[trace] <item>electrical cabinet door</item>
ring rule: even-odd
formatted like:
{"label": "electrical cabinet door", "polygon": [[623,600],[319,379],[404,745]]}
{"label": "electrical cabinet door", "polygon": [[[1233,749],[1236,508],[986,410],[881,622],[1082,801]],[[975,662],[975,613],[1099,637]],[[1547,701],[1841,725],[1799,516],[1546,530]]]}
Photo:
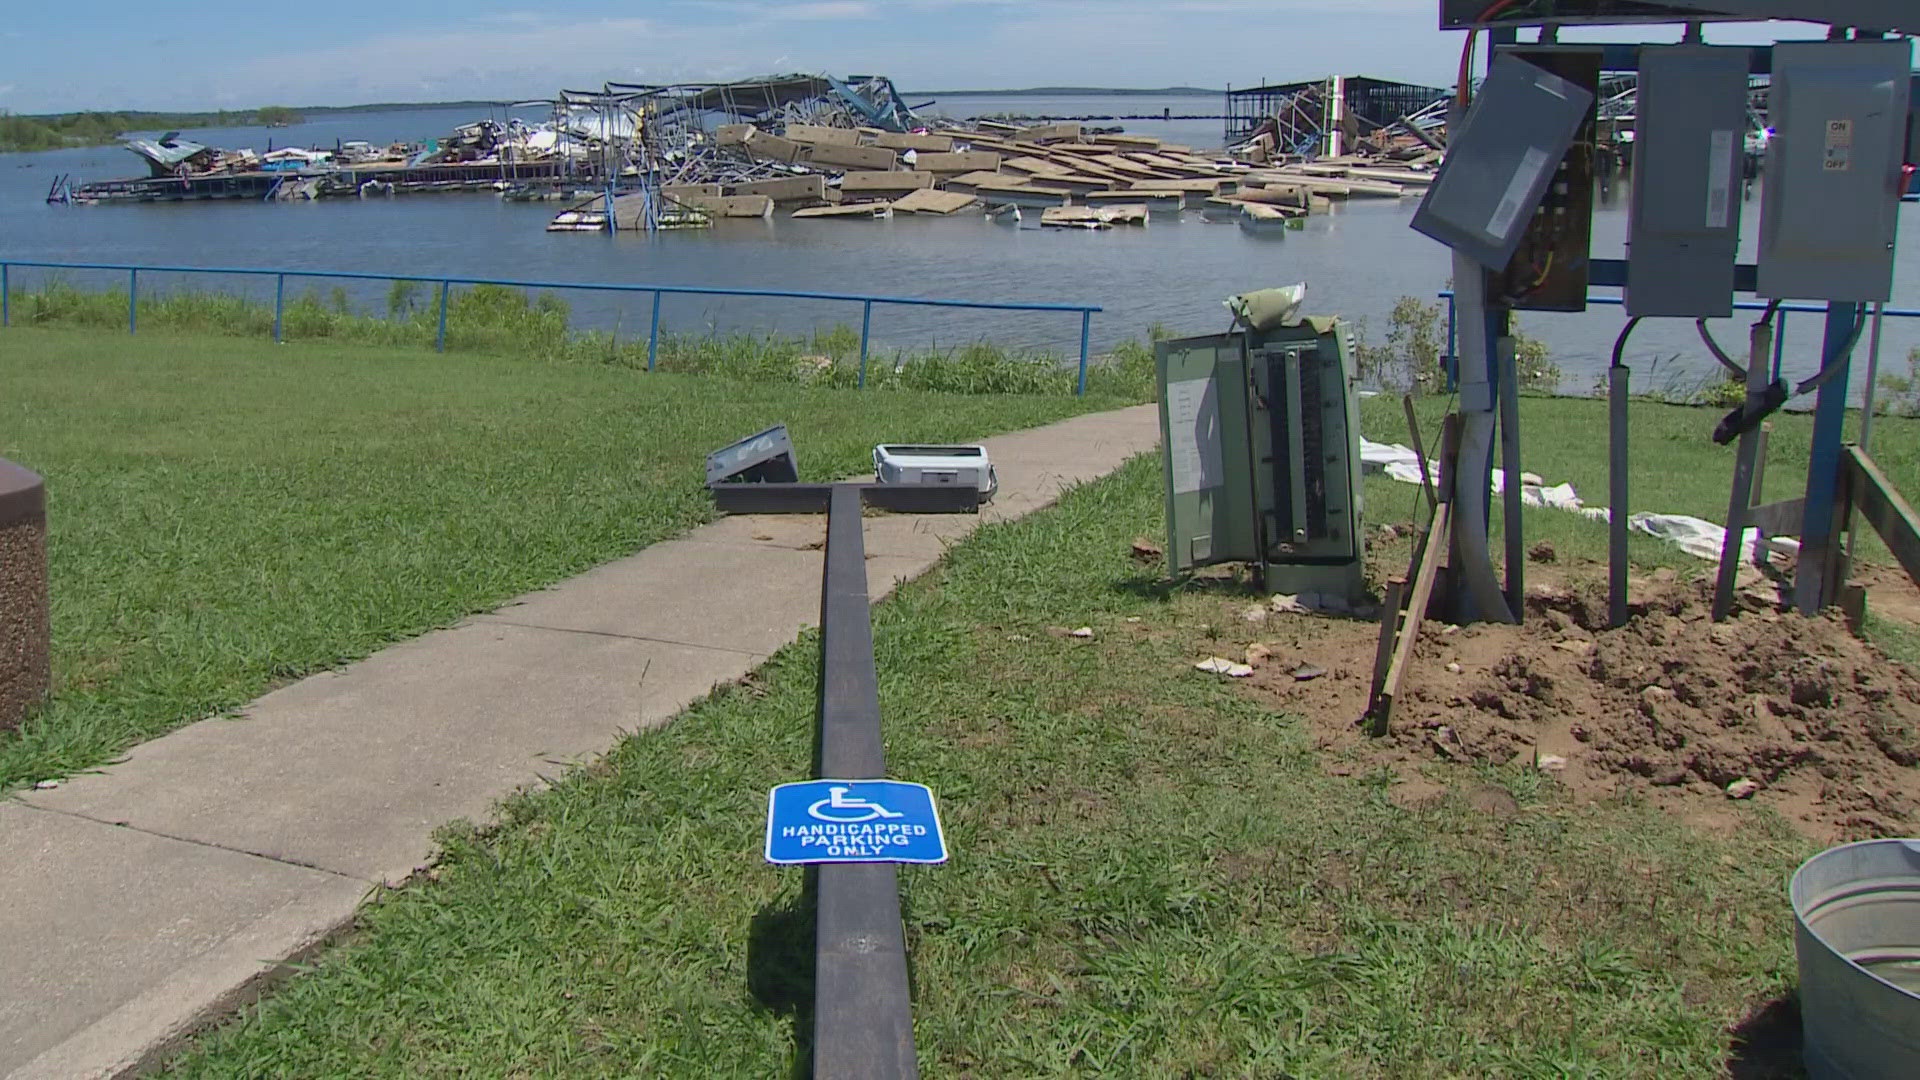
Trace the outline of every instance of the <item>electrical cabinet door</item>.
{"label": "electrical cabinet door", "polygon": [[1247,421],[1247,363],[1241,335],[1228,334],[1158,342],[1156,351],[1163,457],[1166,484],[1169,569],[1176,573],[1214,563],[1258,560],[1261,554],[1254,516]]}

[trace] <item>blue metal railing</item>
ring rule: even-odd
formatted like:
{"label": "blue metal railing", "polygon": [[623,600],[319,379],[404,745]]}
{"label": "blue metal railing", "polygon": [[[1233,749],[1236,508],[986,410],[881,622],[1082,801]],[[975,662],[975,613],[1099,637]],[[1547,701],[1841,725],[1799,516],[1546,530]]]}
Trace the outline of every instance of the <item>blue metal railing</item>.
{"label": "blue metal railing", "polygon": [[[1457,311],[1453,290],[1443,290],[1435,295],[1447,302],[1447,345],[1442,361],[1449,393],[1456,387],[1458,378]],[[1787,320],[1790,313],[1815,313],[1824,316],[1828,310],[1824,304],[1780,303],[1774,334],[1773,366],[1777,372],[1782,364]],[[1609,295],[1588,295],[1588,305],[1609,306],[1624,306],[1624,297]],[[1887,308],[1881,313],[1888,318],[1920,318],[1920,309]],[[1765,311],[1769,304],[1757,301],[1736,301],[1733,306],[1735,310]]]}
{"label": "blue metal railing", "polygon": [[652,315],[649,329],[647,370],[653,370],[657,357],[662,295],[730,296],[860,303],[862,308],[858,386],[865,387],[873,306],[884,305],[981,310],[1078,313],[1081,317],[1080,347],[1076,393],[1084,395],[1087,386],[1091,317],[1104,309],[1096,305],[975,301],[789,290],[636,284],[538,281],[508,279],[338,271],[51,262],[23,260],[0,260],[0,326],[10,325],[10,268],[15,267],[64,270],[123,271],[129,275],[128,332],[136,334],[139,272],[237,275],[275,278],[274,340],[281,342],[286,282],[289,278],[356,280],[389,282],[414,281],[439,284],[436,351],[445,350],[450,290],[453,285],[495,285],[515,288],[652,294]]}

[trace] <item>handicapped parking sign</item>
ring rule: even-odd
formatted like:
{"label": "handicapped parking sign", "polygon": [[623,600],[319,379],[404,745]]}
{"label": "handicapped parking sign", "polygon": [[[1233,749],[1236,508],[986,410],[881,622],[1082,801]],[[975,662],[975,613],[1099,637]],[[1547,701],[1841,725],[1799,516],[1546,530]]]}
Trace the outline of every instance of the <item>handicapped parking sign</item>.
{"label": "handicapped parking sign", "polygon": [[817,780],[776,786],[769,794],[765,858],[772,863],[782,865],[825,863],[943,863],[948,856],[931,789],[921,784],[882,780]]}

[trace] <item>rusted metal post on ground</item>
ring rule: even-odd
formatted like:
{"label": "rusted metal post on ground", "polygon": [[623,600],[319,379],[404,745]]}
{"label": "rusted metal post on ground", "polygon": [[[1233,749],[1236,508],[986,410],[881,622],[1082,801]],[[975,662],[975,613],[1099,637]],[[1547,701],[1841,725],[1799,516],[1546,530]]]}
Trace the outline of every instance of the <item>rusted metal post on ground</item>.
{"label": "rusted metal post on ground", "polygon": [[[880,779],[886,774],[864,550],[863,508],[868,505],[897,512],[949,513],[978,511],[979,491],[971,486],[720,482],[708,486],[719,510],[735,513],[828,513],[822,590],[820,656],[813,775],[818,779]],[[815,900],[814,1032],[810,1075],[821,1080],[912,1080],[917,1074],[906,951],[895,865],[888,863],[828,863],[809,869],[808,886]]]}
{"label": "rusted metal post on ground", "polygon": [[[917,1077],[904,935],[897,890],[896,866],[889,864],[828,864],[817,867],[815,1019],[813,1075],[819,1079]],[[830,500],[822,593],[816,777],[827,779],[884,778],[885,766],[865,564],[862,489],[853,485],[836,485]]]}

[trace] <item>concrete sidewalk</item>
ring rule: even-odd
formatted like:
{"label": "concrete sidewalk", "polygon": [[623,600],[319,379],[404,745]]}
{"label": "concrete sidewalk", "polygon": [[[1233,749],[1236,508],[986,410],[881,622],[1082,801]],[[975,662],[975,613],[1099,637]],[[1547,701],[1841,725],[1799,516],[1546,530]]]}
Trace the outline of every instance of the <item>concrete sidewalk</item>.
{"label": "concrete sidewalk", "polygon": [[[486,819],[501,798],[606,750],[624,733],[660,725],[719,683],[740,678],[817,619],[825,517],[730,517],[472,619],[270,693],[232,720],[208,719],[141,746],[122,764],[0,803],[0,1076],[63,1078],[115,1075],[150,1063],[199,1020],[244,1001],[262,979],[348,922],[369,890],[400,882],[433,857],[432,830],[456,818]],[[1156,409],[1143,405],[986,440],[1002,483],[997,498],[979,517],[874,517],[865,524],[873,597],[933,566],[948,544],[983,522],[1017,517],[1052,503],[1063,486],[1100,477],[1157,443]]]}

